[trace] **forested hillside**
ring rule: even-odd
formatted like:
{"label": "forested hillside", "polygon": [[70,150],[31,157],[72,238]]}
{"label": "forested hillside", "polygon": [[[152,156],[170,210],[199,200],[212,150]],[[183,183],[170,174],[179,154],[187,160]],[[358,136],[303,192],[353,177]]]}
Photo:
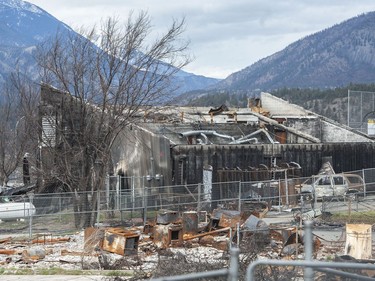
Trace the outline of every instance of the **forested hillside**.
{"label": "forested hillside", "polygon": [[318,88],[322,89],[340,87],[351,83],[366,84],[373,83],[375,68],[375,55],[374,51],[375,45],[375,12],[368,12],[301,39],[289,45],[284,49],[249,66],[244,69],[232,74],[217,84],[214,88],[225,90],[248,90],[261,89],[265,91],[270,91],[283,88]]}

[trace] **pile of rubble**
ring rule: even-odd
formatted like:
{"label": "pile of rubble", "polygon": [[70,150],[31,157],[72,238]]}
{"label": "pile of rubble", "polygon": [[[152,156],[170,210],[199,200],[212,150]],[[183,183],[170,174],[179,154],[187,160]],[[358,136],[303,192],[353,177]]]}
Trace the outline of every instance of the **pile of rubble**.
{"label": "pile of rubble", "polygon": [[[199,257],[214,263],[222,258],[234,244],[239,245],[248,238],[255,239],[256,245],[261,243],[266,246],[260,251],[255,253],[256,258],[286,259],[303,259],[303,232],[295,225],[268,225],[262,218],[262,214],[256,213],[246,214],[238,211],[222,209],[216,209],[210,215],[206,212],[188,211],[181,214],[175,211],[167,210],[159,210],[155,219],[141,226],[123,227],[113,227],[107,226],[91,227],[74,235],[58,237],[48,233],[38,234],[34,240],[22,240],[9,237],[0,239],[0,263],[2,268],[26,268],[30,269],[58,267],[69,270],[94,269],[99,270],[103,269],[124,270],[130,269],[147,271],[151,272],[156,269],[161,251],[169,251],[170,255],[182,255],[192,260]],[[337,244],[314,237],[314,257],[319,260],[326,260],[330,257],[343,253],[343,240]]]}

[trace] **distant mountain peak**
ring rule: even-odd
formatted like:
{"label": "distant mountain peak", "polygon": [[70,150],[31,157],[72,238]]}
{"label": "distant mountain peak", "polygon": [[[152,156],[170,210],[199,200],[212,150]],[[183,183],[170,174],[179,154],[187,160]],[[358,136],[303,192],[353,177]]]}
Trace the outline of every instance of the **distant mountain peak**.
{"label": "distant mountain peak", "polygon": [[5,8],[6,7],[21,11],[21,10],[26,11],[28,11],[37,14],[41,14],[45,11],[35,5],[28,2],[23,1],[19,0],[0,0],[0,10]]}
{"label": "distant mountain peak", "polygon": [[[76,33],[68,26],[37,6],[25,1],[17,0],[0,0],[0,82],[5,81],[6,77],[17,67],[19,69],[33,69],[31,75],[35,75],[30,79],[37,79],[36,63],[32,54],[38,44],[45,41],[59,33],[65,33],[80,36]],[[174,82],[177,85],[172,88],[177,88],[182,92],[204,88],[215,83],[220,80],[217,79],[205,77],[185,72],[181,69],[175,77]]]}

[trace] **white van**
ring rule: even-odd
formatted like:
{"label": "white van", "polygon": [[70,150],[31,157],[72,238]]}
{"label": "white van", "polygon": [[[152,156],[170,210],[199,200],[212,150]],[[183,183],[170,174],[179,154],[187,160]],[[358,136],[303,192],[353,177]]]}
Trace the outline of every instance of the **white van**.
{"label": "white van", "polygon": [[299,186],[300,190],[300,194],[302,195],[304,200],[308,200],[315,199],[320,200],[324,197],[338,197],[353,196],[356,198],[361,195],[363,195],[365,183],[364,184],[363,178],[358,175],[354,174],[330,174],[328,175],[320,175],[314,176],[303,183]]}

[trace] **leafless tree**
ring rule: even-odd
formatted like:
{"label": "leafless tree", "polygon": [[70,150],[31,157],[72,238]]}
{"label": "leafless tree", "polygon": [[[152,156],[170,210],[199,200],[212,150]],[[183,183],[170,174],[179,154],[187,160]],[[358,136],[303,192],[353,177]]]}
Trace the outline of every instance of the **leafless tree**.
{"label": "leafless tree", "polygon": [[36,144],[31,133],[33,131],[32,124],[36,119],[31,115],[35,114],[35,98],[29,98],[37,95],[30,95],[33,91],[33,84],[26,81],[26,79],[19,75],[13,74],[2,86],[2,97],[0,100],[0,161],[0,184],[4,186],[9,182],[9,177],[21,164],[25,153],[34,151],[34,145]]}
{"label": "leafless tree", "polygon": [[97,201],[95,196],[88,196],[88,192],[94,191],[104,186],[105,177],[111,165],[111,148],[118,134],[127,126],[136,120],[137,116],[141,110],[153,111],[156,105],[168,101],[168,94],[174,90],[170,82],[172,77],[189,62],[189,57],[185,55],[188,43],[181,38],[185,25],[184,20],[174,20],[166,33],[151,42],[149,38],[151,30],[150,18],[144,11],[136,15],[130,14],[126,23],[122,24],[117,18],[109,18],[101,24],[100,28],[82,32],[82,37],[64,31],[58,34],[55,39],[39,48],[37,57],[44,83],[51,85],[68,96],[64,101],[65,110],[62,114],[63,120],[53,120],[57,138],[53,144],[43,141],[42,145],[50,149],[55,169],[53,176],[71,192],[87,192],[84,196],[76,196],[76,227],[91,226],[94,220]]}

